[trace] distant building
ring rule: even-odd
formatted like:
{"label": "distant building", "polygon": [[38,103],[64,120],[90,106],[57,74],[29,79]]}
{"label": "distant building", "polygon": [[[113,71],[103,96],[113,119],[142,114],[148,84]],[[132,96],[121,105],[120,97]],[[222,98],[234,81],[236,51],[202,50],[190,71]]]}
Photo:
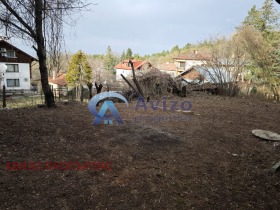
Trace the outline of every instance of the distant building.
{"label": "distant building", "polygon": [[172,59],[174,59],[174,62],[178,72],[180,73],[186,70],[192,66],[204,66],[207,60],[211,60],[212,58],[211,54],[203,53],[198,53],[197,49],[192,52],[194,53],[184,54],[186,55],[181,55]]}
{"label": "distant building", "polygon": [[56,96],[60,96],[61,94],[66,95],[67,93],[67,88],[66,75],[67,74],[63,73],[56,74],[56,72],[53,72],[53,76],[52,77],[48,77],[49,84],[53,91],[55,95]]}
{"label": "distant building", "polygon": [[210,83],[212,84],[227,83],[235,81],[234,75],[230,72],[224,67],[222,67],[218,69],[213,69],[212,67],[202,66],[198,66],[192,66],[187,69],[181,73],[176,77],[176,79],[180,79],[187,84],[199,84]]}
{"label": "distant building", "polygon": [[[116,65],[114,68],[116,72],[116,80],[122,80],[121,74],[127,78],[128,79],[132,78],[132,68],[129,62],[129,60],[123,60],[123,61]],[[132,60],[135,72],[136,71],[137,71],[145,69],[151,67],[151,65],[148,61]]]}
{"label": "distant building", "polygon": [[174,77],[178,75],[178,73],[175,63],[171,63],[167,62],[166,63],[159,65],[158,69],[162,72],[166,73],[171,75],[171,77]]}
{"label": "distant building", "polygon": [[[0,40],[0,63],[5,64],[7,67],[6,73],[4,75],[4,83],[6,87],[7,90],[30,90],[31,86],[31,64],[33,61],[37,61],[37,59],[29,55],[6,41],[2,40]],[[2,83],[1,86],[3,85]]]}
{"label": "distant building", "polygon": [[60,88],[64,88],[67,87],[66,76],[66,74],[65,73],[61,73],[57,74],[54,72],[52,77],[48,77],[49,85],[54,89]]}

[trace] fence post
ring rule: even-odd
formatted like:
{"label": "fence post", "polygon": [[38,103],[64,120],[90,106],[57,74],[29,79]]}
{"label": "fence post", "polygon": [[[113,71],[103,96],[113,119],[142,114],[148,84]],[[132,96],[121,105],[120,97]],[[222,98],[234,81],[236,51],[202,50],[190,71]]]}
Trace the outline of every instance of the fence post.
{"label": "fence post", "polygon": [[83,85],[80,85],[81,90],[80,91],[80,101],[83,102]]}
{"label": "fence post", "polygon": [[57,89],[53,89],[52,87],[52,91],[54,92],[54,97],[56,101],[57,96],[56,93]]}
{"label": "fence post", "polygon": [[58,95],[59,99],[60,102],[60,98],[61,96],[60,97],[61,91],[61,89],[59,87],[58,91]]}
{"label": "fence post", "polygon": [[41,99],[41,103],[43,103],[42,90],[40,92]]}
{"label": "fence post", "polygon": [[3,108],[6,108],[6,88],[4,84],[3,87]]}

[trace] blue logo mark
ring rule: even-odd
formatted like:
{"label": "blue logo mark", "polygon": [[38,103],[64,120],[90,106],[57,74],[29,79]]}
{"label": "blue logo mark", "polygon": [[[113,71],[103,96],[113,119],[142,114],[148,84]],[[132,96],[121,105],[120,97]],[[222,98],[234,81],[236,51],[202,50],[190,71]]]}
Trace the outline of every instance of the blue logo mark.
{"label": "blue logo mark", "polygon": [[[97,114],[96,106],[98,103],[100,101],[106,98],[117,98],[123,101],[128,105],[128,103],[125,97],[120,94],[113,92],[104,92],[94,96],[90,101],[88,105],[89,110],[94,117],[95,115],[95,118],[93,122],[94,125],[100,124],[102,120],[104,120],[104,124],[113,124],[113,120],[112,117],[114,117],[119,124],[124,124],[122,119],[121,118],[117,109],[114,104],[111,100],[106,100],[103,104],[98,113]],[[111,114],[106,114],[107,109],[111,111]]]}

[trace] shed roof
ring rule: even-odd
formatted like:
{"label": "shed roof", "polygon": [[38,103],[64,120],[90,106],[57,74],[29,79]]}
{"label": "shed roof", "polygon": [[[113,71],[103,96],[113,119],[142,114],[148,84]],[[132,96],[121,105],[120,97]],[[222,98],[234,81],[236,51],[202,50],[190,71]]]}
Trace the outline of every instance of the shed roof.
{"label": "shed roof", "polygon": [[[232,82],[233,80],[233,75],[223,67],[215,69],[215,68],[204,66],[192,66],[190,67],[178,75],[176,78],[181,78],[190,73],[194,70],[198,71],[202,78],[204,78],[204,82],[208,82],[216,84],[217,83],[221,82],[221,81],[226,83],[227,82]],[[191,80],[194,79],[198,79],[196,78],[187,78]]]}

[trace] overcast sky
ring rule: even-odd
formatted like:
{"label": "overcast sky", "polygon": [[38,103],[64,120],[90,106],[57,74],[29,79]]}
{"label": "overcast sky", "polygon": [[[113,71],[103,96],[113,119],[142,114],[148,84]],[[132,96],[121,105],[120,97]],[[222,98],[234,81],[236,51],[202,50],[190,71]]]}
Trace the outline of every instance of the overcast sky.
{"label": "overcast sky", "polygon": [[[92,11],[84,13],[82,17],[78,20],[77,25],[73,28],[66,28],[65,33],[66,51],[74,53],[80,49],[89,54],[100,54],[105,53],[107,46],[111,46],[113,52],[120,53],[127,48],[131,48],[133,52],[141,55],[155,53],[164,50],[170,50],[173,46],[178,45],[181,47],[188,43],[196,43],[217,35],[224,35],[228,36],[234,32],[235,27],[239,25],[247,14],[248,10],[254,5],[260,8],[264,0],[137,0],[94,0],[93,3],[99,3],[95,6],[91,6]],[[35,56],[31,47],[24,46],[20,41],[14,40],[13,43],[17,43],[20,48]],[[275,5],[276,9],[280,9],[280,5]]]}

